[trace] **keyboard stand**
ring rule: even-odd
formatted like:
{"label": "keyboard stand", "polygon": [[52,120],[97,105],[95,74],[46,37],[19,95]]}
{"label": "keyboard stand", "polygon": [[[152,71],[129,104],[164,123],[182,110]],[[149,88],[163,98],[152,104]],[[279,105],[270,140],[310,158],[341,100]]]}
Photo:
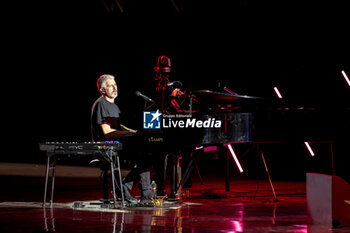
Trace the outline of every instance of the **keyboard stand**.
{"label": "keyboard stand", "polygon": [[[118,152],[109,150],[103,153],[103,157],[110,163],[112,183],[113,185],[113,199],[114,203],[112,207],[117,208],[116,204],[117,200],[115,188],[118,184],[119,182],[119,189],[120,187],[122,201],[121,204],[121,208],[125,208],[125,203],[124,192],[122,186],[122,181],[121,170]],[[46,206],[47,195],[49,178],[50,174],[49,174],[51,169],[51,192],[49,204],[49,207],[52,208],[54,191],[56,162],[57,160],[54,152],[50,151],[46,151],[47,160],[46,167],[45,182],[44,195],[43,204],[43,208],[47,207]],[[115,173],[116,169],[118,172],[119,179],[117,183],[117,180],[115,177]],[[115,167],[115,163],[117,163],[117,167]]]}

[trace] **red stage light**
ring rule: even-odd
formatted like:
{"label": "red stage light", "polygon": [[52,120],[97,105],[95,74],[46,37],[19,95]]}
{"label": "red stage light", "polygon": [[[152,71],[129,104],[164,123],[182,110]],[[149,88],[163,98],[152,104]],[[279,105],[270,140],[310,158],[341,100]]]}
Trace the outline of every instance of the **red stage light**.
{"label": "red stage light", "polygon": [[308,142],[305,141],[304,143],[306,146],[311,156],[314,156],[315,154],[312,149]]}
{"label": "red stage light", "polygon": [[228,147],[231,154],[241,174],[243,171],[243,170],[237,157],[231,145],[232,144],[227,144],[227,148]]}
{"label": "red stage light", "polygon": [[343,76],[343,77],[349,86],[350,88],[350,80],[344,70],[341,71],[341,72]]}
{"label": "red stage light", "polygon": [[279,98],[283,98],[277,87],[274,87],[274,90],[276,94],[278,97]]}

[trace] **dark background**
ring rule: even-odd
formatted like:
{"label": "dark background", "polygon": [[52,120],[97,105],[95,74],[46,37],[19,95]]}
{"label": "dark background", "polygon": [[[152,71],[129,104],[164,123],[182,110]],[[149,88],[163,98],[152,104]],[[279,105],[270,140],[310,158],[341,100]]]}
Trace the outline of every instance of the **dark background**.
{"label": "dark background", "polygon": [[[234,1],[176,1],[176,7],[169,1],[121,1],[123,13],[113,1],[13,1],[1,4],[4,17],[2,24],[2,46],[3,64],[2,81],[3,93],[2,128],[5,139],[2,143],[1,161],[24,162],[44,162],[44,155],[38,151],[38,143],[48,141],[90,141],[90,108],[95,99],[100,96],[96,88],[96,80],[103,73],[115,74],[120,91],[118,100],[125,117],[144,103],[133,95],[135,89],[152,96],[153,69],[159,55],[166,55],[172,59],[172,80],[180,80],[187,89],[216,89],[219,82],[240,94],[275,99],[273,87],[278,86],[286,102],[303,106],[315,106],[323,110],[308,117],[308,121],[318,122],[312,127],[324,126],[328,131],[320,130],[313,134],[308,130],[305,136],[308,140],[321,139],[348,142],[349,88],[340,73],[343,69],[350,75],[349,50],[348,15],[349,9],[343,1],[254,1],[247,0]],[[303,158],[308,155],[303,147],[296,152]],[[349,155],[349,151],[340,146],[339,153]],[[281,137],[292,138],[295,131]],[[133,121],[125,124],[133,126]]]}

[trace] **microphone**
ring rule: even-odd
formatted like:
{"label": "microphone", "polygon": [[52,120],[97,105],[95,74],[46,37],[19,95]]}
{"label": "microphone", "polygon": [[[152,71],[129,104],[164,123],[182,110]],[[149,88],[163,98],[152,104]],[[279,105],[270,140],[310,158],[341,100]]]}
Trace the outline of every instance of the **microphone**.
{"label": "microphone", "polygon": [[144,95],[140,92],[139,91],[135,91],[135,94],[140,97],[141,97],[145,100],[151,102],[153,102],[154,104],[155,101],[148,97]]}
{"label": "microphone", "polygon": [[181,86],[183,86],[182,82],[178,81],[172,81],[174,82],[170,82],[166,85],[168,86],[172,86],[177,83]]}

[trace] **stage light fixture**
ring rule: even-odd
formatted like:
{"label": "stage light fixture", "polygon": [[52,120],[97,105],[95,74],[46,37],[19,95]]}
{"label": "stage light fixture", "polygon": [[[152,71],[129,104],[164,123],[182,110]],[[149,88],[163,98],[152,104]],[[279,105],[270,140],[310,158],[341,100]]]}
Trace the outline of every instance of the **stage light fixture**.
{"label": "stage light fixture", "polygon": [[312,149],[308,142],[306,140],[304,143],[306,146],[311,156],[314,156],[315,154]]}
{"label": "stage light fixture", "polygon": [[278,98],[281,98],[279,99],[283,98],[277,87],[274,87],[274,90]]}
{"label": "stage light fixture", "polygon": [[227,144],[227,148],[228,147],[231,154],[241,174],[243,171],[243,170],[239,161],[231,145],[232,144]]}
{"label": "stage light fixture", "polygon": [[350,88],[350,80],[344,70],[341,71],[343,77],[347,83]]}

